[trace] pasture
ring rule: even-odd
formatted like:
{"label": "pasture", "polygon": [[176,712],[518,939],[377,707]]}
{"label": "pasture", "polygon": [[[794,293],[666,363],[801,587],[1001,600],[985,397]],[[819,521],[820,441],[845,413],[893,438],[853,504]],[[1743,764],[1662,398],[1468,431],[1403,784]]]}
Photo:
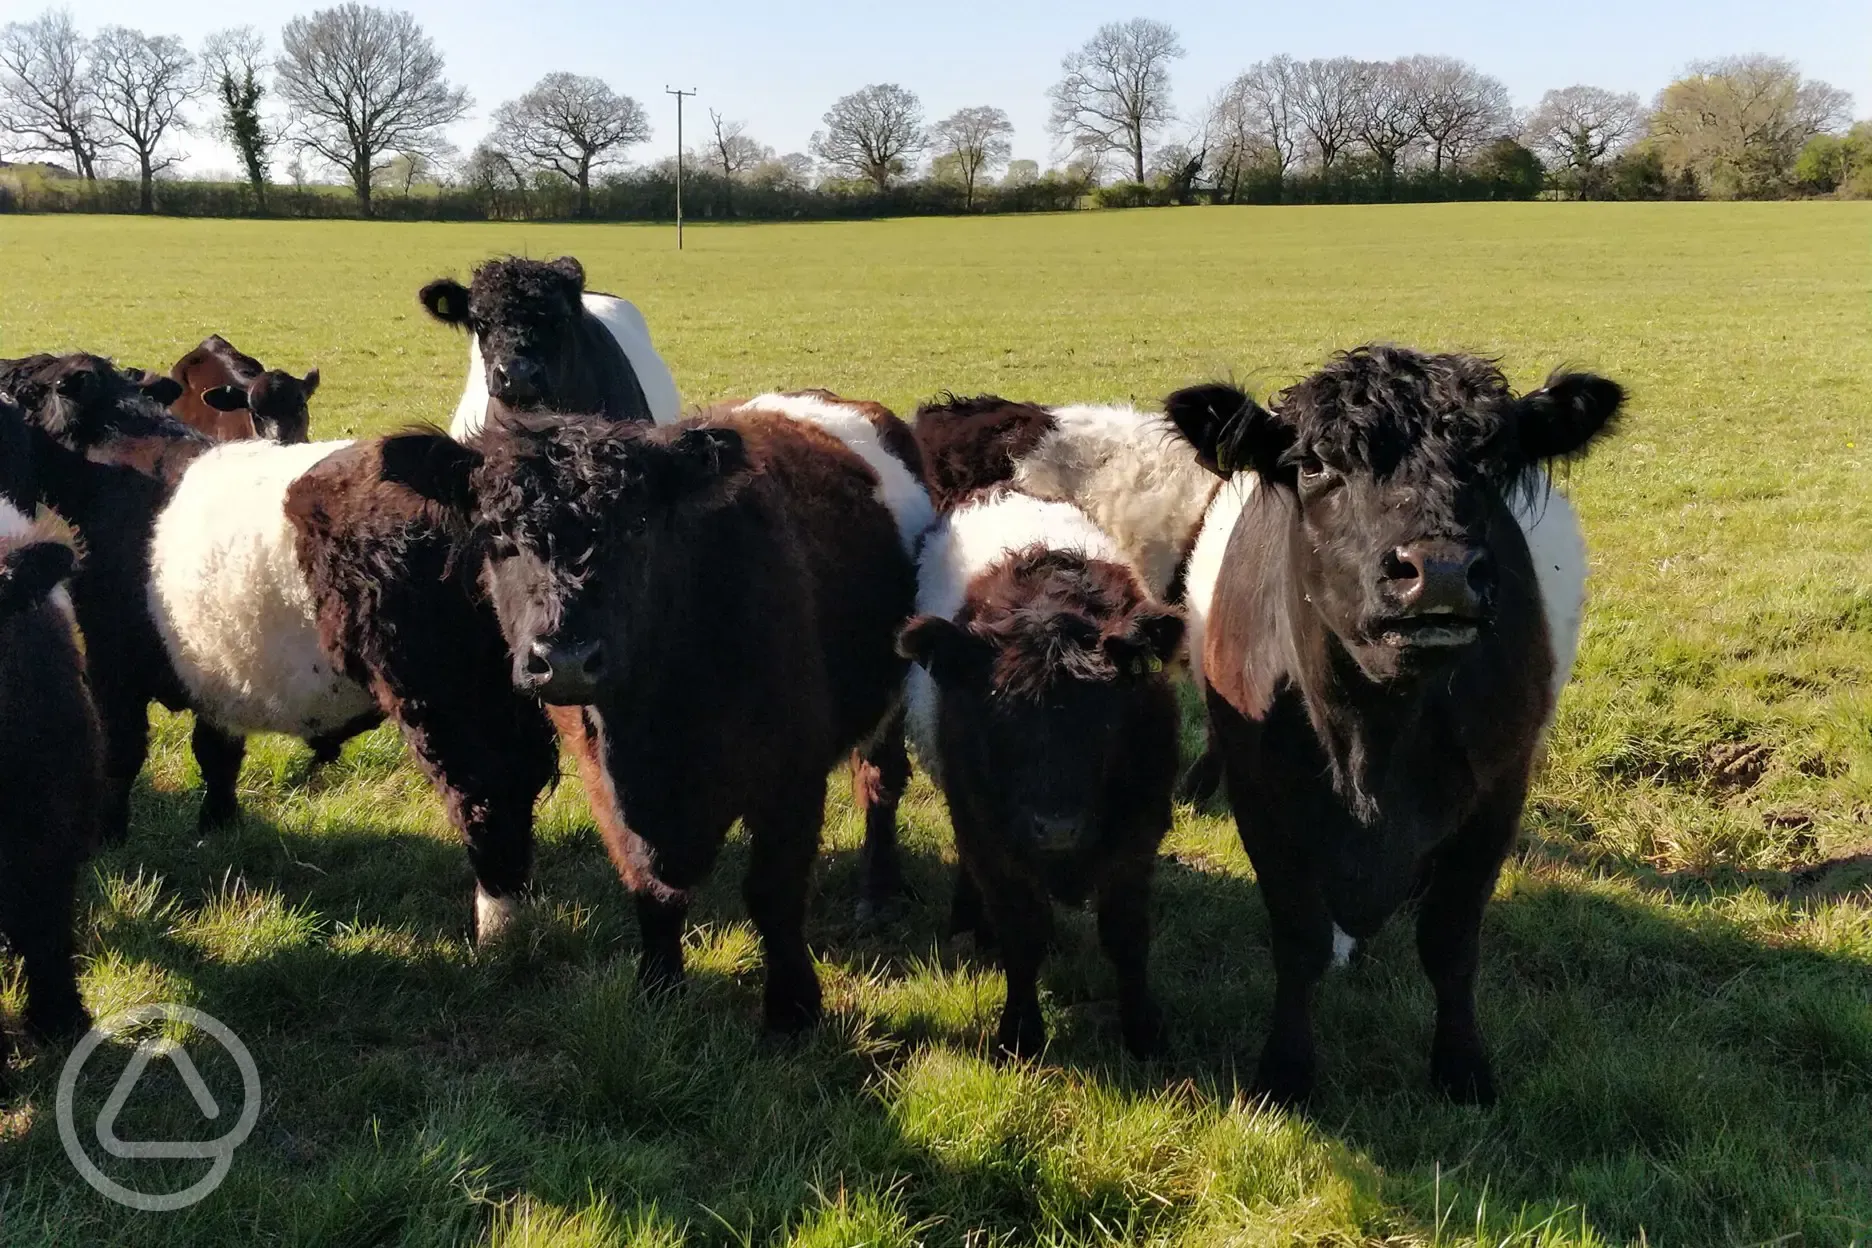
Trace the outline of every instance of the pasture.
{"label": "pasture", "polygon": [[[905,805],[907,864],[920,900],[876,930],[853,922],[859,828],[836,780],[810,933],[827,989],[827,1024],[798,1043],[759,1038],[757,942],[740,909],[738,858],[725,860],[697,910],[686,997],[651,1004],[633,993],[635,924],[570,773],[542,808],[536,897],[514,939],[482,955],[465,938],[471,877],[435,798],[386,727],[314,775],[298,742],[256,739],[242,779],[240,827],[199,843],[186,717],[160,717],[128,844],[96,859],[81,932],[86,1000],[98,1016],[152,1000],[193,1004],[231,1025],[259,1061],[265,1109],[219,1191],[183,1213],[135,1213],[99,1198],[64,1158],[53,1117],[57,1055],[29,1056],[0,1122],[0,1244],[677,1244],[1840,1244],[1872,1242],[1872,257],[1872,207],[1809,203],[1202,209],[1004,219],[694,228],[679,256],[668,228],[0,218],[0,354],[85,348],[159,370],[216,330],[276,368],[322,370],[312,436],[376,433],[453,412],[467,349],[416,305],[418,286],[496,253],[579,256],[593,285],[638,302],[688,401],[816,385],[910,410],[941,388],[1047,401],[1157,399],[1177,385],[1228,374],[1263,395],[1368,338],[1497,355],[1521,387],[1562,362],[1614,376],[1633,392],[1624,429],[1569,477],[1594,553],[1581,658],[1485,932],[1480,1004],[1504,1100],[1486,1112],[1443,1104],[1424,1079],[1431,1004],[1405,923],[1393,922],[1366,961],[1329,980],[1318,1006],[1322,1086],[1305,1118],[1261,1110],[1241,1098],[1273,991],[1264,917],[1230,819],[1181,809],[1157,888],[1154,970],[1174,1037],[1167,1060],[1133,1063],[1119,1044],[1111,982],[1086,917],[1066,922],[1047,972],[1050,1055],[1032,1066],[989,1061],[1000,976],[940,940],[951,848],[941,802],[920,778]],[[129,1139],[213,1136],[179,1079],[149,1077],[118,1128]],[[112,1170],[193,1182],[203,1162],[143,1163]],[[94,1118],[109,1077],[79,1091],[79,1123]]]}

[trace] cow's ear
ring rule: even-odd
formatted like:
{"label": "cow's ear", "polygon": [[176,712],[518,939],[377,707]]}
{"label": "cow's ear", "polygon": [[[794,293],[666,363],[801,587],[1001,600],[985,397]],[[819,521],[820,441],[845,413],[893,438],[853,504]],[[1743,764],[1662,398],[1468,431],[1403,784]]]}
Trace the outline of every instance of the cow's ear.
{"label": "cow's ear", "polygon": [[940,687],[955,687],[969,683],[987,672],[988,646],[952,620],[940,616],[925,614],[913,618],[902,627],[897,638],[897,653],[926,670]]}
{"label": "cow's ear", "polygon": [[1200,465],[1226,480],[1241,471],[1253,471],[1265,476],[1277,476],[1281,458],[1293,443],[1292,430],[1236,386],[1218,383],[1182,389],[1165,399],[1165,414],[1195,451]]}
{"label": "cow's ear", "polygon": [[1522,453],[1535,462],[1579,455],[1613,424],[1624,402],[1625,390],[1614,381],[1588,373],[1566,373],[1554,375],[1544,387],[1522,397],[1517,404],[1517,439]]}
{"label": "cow's ear", "polygon": [[1132,614],[1124,632],[1109,635],[1102,644],[1107,656],[1122,671],[1143,675],[1161,671],[1174,661],[1180,650],[1186,630],[1186,622],[1182,611],[1170,607],[1150,606]]}
{"label": "cow's ear", "polygon": [[77,554],[70,544],[57,541],[38,541],[13,549],[0,560],[0,619],[14,612],[34,607],[77,570]]}
{"label": "cow's ear", "polygon": [[183,385],[171,377],[146,373],[139,387],[142,394],[165,408],[170,406],[178,400],[184,392]]}
{"label": "cow's ear", "polygon": [[451,279],[442,278],[428,283],[419,291],[419,300],[433,318],[443,323],[461,327],[467,326],[469,319],[469,301],[467,289],[458,282]]}
{"label": "cow's ear", "polygon": [[704,426],[687,429],[661,449],[652,481],[655,502],[662,505],[704,505],[718,501],[739,486],[752,468],[740,432],[730,429]]}
{"label": "cow's ear", "polygon": [[581,262],[574,257],[564,255],[550,263],[549,267],[563,276],[581,293],[584,289],[586,276]]}
{"label": "cow's ear", "polygon": [[381,452],[381,476],[384,481],[399,485],[463,518],[469,517],[477,506],[471,477],[484,459],[480,451],[456,441],[438,429],[418,428],[391,435],[383,440]]}
{"label": "cow's ear", "polygon": [[215,410],[226,412],[246,409],[250,407],[248,394],[245,388],[229,385],[224,385],[205,390],[201,396],[202,401]]}
{"label": "cow's ear", "polygon": [[320,382],[320,370],[315,367],[308,371],[301,383],[305,396],[309,399],[318,389]]}

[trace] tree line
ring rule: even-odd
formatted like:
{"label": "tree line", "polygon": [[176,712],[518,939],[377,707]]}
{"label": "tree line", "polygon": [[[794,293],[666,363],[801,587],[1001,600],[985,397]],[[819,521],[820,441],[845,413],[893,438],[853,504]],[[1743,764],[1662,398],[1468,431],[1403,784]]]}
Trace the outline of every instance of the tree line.
{"label": "tree line", "polygon": [[[1274,56],[1249,66],[1196,109],[1176,108],[1171,76],[1185,49],[1168,23],[1142,18],[1107,24],[1065,58],[1049,96],[1055,167],[1012,158],[1014,128],[1003,109],[978,104],[929,122],[915,93],[895,83],[871,84],[835,100],[804,152],[777,154],[739,121],[710,110],[704,139],[686,157],[692,214],[756,218],[1055,210],[1084,206],[1527,198],[1758,198],[1806,194],[1872,194],[1872,123],[1851,124],[1851,97],[1776,57],[1750,56],[1694,64],[1645,106],[1636,95],[1583,84],[1549,91],[1530,109],[1517,111],[1503,83],[1457,57],[1415,56],[1388,61]],[[488,133],[464,157],[445,136],[474,106],[431,39],[409,13],[348,2],[288,21],[275,47],[253,26],[215,32],[194,52],[181,39],[113,25],[87,37],[62,10],[0,28],[0,153],[49,158],[35,174],[0,171],[0,209],[461,218],[667,218],[675,212],[674,157],[634,166],[629,158],[653,133],[643,104],[597,77],[554,72],[490,112]],[[218,135],[240,160],[239,180],[182,182],[173,176],[187,134]]]}

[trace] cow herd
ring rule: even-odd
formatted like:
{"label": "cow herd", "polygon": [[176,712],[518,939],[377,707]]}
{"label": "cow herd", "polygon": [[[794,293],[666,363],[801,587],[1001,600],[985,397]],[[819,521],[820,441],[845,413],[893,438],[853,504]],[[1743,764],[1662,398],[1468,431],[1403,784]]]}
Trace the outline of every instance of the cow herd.
{"label": "cow herd", "polygon": [[1474,1003],[1481,915],[1512,839],[1579,630],[1586,558],[1576,516],[1547,474],[1608,430],[1624,398],[1615,382],[1575,373],[1517,395],[1490,361],[1375,344],[1343,353],[1263,405],[1227,384],[1179,390],[1158,411],[941,396],[906,423],[880,405],[804,389],[681,412],[676,385],[634,306],[585,289],[572,261],[498,260],[419,292],[431,317],[469,333],[470,373],[452,423],[352,441],[307,441],[317,375],[268,370],[216,335],[161,376],[84,354],[0,360],[0,929],[25,965],[28,1031],[59,1038],[87,1025],[72,966],[77,872],[96,841],[126,837],[152,702],[192,713],[205,833],[234,820],[245,736],[286,732],[329,760],[351,734],[394,721],[463,839],[474,878],[474,938],[495,941],[529,888],[535,803],[568,753],[641,925],[640,984],[655,992],[681,984],[687,906],[738,820],[749,839],[744,897],[764,950],[766,1027],[797,1031],[822,1010],[804,923],[830,771],[846,758],[865,827],[860,913],[898,900],[897,806],[916,760],[946,796],[958,859],[950,925],[1000,957],[1007,983],[998,1047],[1030,1055],[1046,1044],[1037,982],[1056,904],[1090,904],[1118,982],[1124,1044],[1141,1057],[1163,1049],[1167,1023],[1148,983],[1151,875],[1177,797],[1180,673],[1195,681],[1208,708],[1209,748],[1182,780],[1191,795],[1225,785],[1269,915],[1277,990],[1255,1087],[1282,1103],[1305,1099],[1316,1075],[1309,999],[1324,974],[1414,896],[1420,958],[1436,994],[1431,1080],[1459,1101],[1495,1097]]}

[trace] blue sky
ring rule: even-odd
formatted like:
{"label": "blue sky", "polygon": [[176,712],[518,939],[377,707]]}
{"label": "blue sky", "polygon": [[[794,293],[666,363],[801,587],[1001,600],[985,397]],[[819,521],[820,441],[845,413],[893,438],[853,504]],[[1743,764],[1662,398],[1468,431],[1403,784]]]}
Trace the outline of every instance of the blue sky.
{"label": "blue sky", "polygon": [[[1147,7],[1043,0],[960,0],[922,5],[882,2],[715,0],[708,4],[565,0],[413,0],[408,6],[443,51],[451,74],[476,97],[475,113],[451,135],[465,148],[485,131],[487,113],[553,69],[596,74],[647,104],[656,130],[652,143],[631,153],[640,162],[674,150],[674,110],[665,85],[698,88],[687,118],[704,123],[709,106],[749,123],[751,134],[781,152],[803,149],[831,100],[870,82],[895,81],[919,93],[931,120],[964,105],[991,104],[1007,110],[1016,127],[1014,155],[1049,162],[1044,92],[1058,76],[1059,58],[1103,22],[1147,12],[1174,25],[1189,52],[1174,73],[1177,105],[1192,110],[1248,63],[1273,54],[1385,58],[1421,52],[1460,55],[1506,82],[1518,106],[1531,105],[1545,89],[1582,82],[1651,96],[1689,61],[1734,53],[1762,52],[1792,57],[1806,73],[1853,92],[1859,116],[1872,115],[1872,0],[1576,0],[1550,4],[1415,0],[1319,0],[1311,4],[1159,0]],[[206,5],[197,0],[68,0],[73,16],[87,32],[113,22],[185,37],[194,47],[211,28],[247,21],[276,36],[287,19],[316,6],[307,0],[255,0],[239,5]],[[184,139],[194,169],[232,166],[232,158],[204,136]],[[6,17],[30,15],[32,0],[7,0]]]}

